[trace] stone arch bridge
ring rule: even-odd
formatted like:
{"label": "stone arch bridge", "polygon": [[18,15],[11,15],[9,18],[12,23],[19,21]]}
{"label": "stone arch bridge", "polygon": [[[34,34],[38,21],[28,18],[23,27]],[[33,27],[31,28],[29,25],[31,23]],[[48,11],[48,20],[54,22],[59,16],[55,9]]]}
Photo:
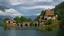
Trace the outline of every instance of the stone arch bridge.
{"label": "stone arch bridge", "polygon": [[16,23],[16,21],[10,20],[8,20],[7,22],[6,20],[5,27],[30,27],[35,26],[33,27],[38,27],[44,24],[44,21],[40,22],[36,21],[32,22],[26,22],[20,23]]}
{"label": "stone arch bridge", "polygon": [[21,23],[18,23],[17,26],[20,27],[33,27],[31,26],[38,27],[39,25],[39,23],[37,22],[25,22]]}

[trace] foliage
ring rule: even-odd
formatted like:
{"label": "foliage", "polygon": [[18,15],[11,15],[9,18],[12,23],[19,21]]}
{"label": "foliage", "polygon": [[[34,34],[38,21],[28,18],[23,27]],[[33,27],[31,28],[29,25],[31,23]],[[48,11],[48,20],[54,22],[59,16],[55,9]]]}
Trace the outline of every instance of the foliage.
{"label": "foliage", "polygon": [[17,22],[21,22],[20,23],[28,21],[28,22],[33,21],[29,18],[27,18],[23,16],[19,17],[17,16],[13,19],[17,21]]}
{"label": "foliage", "polygon": [[30,21],[28,22],[32,21],[29,17],[27,20],[28,21]]}
{"label": "foliage", "polygon": [[52,20],[50,19],[46,21],[45,24],[45,25],[49,25],[52,24]]}
{"label": "foliage", "polygon": [[55,15],[56,13],[58,16],[58,20],[64,20],[64,2],[63,2],[59,4],[54,8]]}
{"label": "foliage", "polygon": [[44,14],[44,10],[42,10],[40,16],[43,16]]}
{"label": "foliage", "polygon": [[53,28],[54,28],[58,25],[59,21],[57,20],[53,20],[50,26]]}
{"label": "foliage", "polygon": [[64,30],[64,20],[61,20],[59,24],[60,28],[60,29]]}
{"label": "foliage", "polygon": [[58,20],[60,21],[59,24],[61,30],[61,28],[64,29],[64,2],[63,2],[59,4],[54,8],[55,14],[59,15],[58,16]]}
{"label": "foliage", "polygon": [[7,18],[4,18],[4,22],[6,22],[6,21],[11,19]]}
{"label": "foliage", "polygon": [[48,25],[43,26],[44,30],[43,28],[43,31],[52,31],[52,28]]}
{"label": "foliage", "polygon": [[15,21],[20,22],[20,19],[17,15],[14,19]]}
{"label": "foliage", "polygon": [[21,22],[23,22],[27,21],[27,18],[23,16],[20,17]]}

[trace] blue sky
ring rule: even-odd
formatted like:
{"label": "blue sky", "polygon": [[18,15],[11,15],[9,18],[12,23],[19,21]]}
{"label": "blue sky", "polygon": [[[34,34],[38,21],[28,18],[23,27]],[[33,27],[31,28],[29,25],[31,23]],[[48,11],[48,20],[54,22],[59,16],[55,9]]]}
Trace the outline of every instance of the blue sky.
{"label": "blue sky", "polygon": [[[7,11],[3,14],[7,13],[6,14],[13,16],[11,15],[19,16],[23,16],[21,15],[25,16],[29,16],[36,15],[36,16],[40,14],[41,12],[41,10],[51,9],[55,7],[55,5],[56,5],[64,1],[64,0],[0,0],[0,5],[1,5],[11,8],[10,11],[7,12]],[[12,13],[10,12],[11,10],[12,12]],[[1,12],[0,12],[1,14],[3,13]],[[12,11],[12,10],[13,10],[14,11]],[[10,14],[10,13],[11,13],[12,14]],[[9,14],[8,14],[8,13],[9,13]]]}

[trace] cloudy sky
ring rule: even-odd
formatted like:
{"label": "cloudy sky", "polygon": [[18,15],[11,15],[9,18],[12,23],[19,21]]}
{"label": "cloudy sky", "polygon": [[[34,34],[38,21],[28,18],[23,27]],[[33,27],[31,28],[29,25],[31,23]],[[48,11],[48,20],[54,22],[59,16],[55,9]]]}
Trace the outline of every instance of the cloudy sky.
{"label": "cloudy sky", "polygon": [[[10,10],[9,8],[9,12],[7,9],[5,13],[7,14],[10,15],[10,14],[13,15],[18,16],[22,15],[26,16],[39,15],[41,12],[41,10],[50,9],[54,8],[55,6],[56,5],[64,1],[64,0],[0,0],[0,5],[1,5],[11,8]],[[2,14],[2,10],[0,13],[1,14]],[[11,11],[13,12],[10,12]],[[9,13],[9,14],[8,14],[8,13]]]}

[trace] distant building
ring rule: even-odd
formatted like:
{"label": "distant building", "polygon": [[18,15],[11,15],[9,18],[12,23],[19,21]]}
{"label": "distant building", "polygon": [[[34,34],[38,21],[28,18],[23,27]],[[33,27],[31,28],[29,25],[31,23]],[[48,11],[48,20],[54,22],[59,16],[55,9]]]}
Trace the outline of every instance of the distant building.
{"label": "distant building", "polygon": [[14,20],[7,20],[6,23],[9,24],[16,24],[16,21]]}
{"label": "distant building", "polygon": [[6,27],[16,27],[16,21],[14,20],[7,20],[5,24]]}

